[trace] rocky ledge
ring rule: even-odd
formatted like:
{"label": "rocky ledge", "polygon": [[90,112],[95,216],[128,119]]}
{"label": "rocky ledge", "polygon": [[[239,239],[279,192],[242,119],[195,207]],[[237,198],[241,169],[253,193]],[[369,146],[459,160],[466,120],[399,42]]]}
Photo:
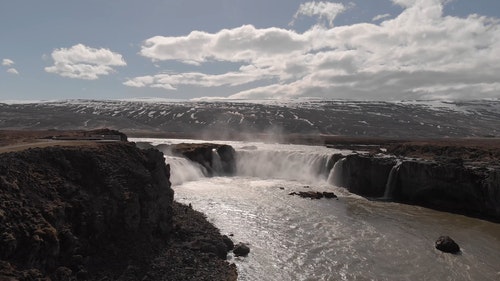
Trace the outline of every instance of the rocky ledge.
{"label": "rocky ledge", "polygon": [[89,142],[84,144],[64,146],[35,147],[21,151],[0,153],[0,280],[236,280],[236,268],[225,261],[225,254],[229,249],[217,229],[207,222],[203,215],[173,201],[174,194],[169,181],[170,172],[162,153],[154,149],[140,150],[132,143],[118,141],[114,142]]}

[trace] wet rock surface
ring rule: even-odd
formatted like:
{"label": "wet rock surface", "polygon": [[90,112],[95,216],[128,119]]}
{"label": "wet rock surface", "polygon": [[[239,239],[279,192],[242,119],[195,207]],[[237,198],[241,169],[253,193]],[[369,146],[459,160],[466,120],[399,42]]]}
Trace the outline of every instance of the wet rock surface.
{"label": "wet rock surface", "polygon": [[244,243],[239,243],[234,247],[233,252],[236,257],[243,256],[247,256],[250,252],[250,248]]}
{"label": "wet rock surface", "polygon": [[326,198],[328,199],[337,198],[337,197],[333,192],[329,192],[309,191],[301,191],[297,192],[292,192],[288,194],[298,196],[303,198],[316,199]]}
{"label": "wet rock surface", "polygon": [[440,236],[435,243],[435,248],[443,252],[449,253],[456,254],[460,252],[460,248],[459,246],[451,237],[447,236]]}

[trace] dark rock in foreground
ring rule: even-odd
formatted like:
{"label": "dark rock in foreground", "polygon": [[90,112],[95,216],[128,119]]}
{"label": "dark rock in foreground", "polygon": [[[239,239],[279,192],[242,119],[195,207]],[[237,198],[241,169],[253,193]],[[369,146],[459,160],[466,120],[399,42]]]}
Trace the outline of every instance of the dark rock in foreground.
{"label": "dark rock in foreground", "polygon": [[42,275],[67,274],[67,270],[57,269],[63,267],[71,269],[75,274],[83,270],[98,271],[111,270],[126,266],[127,261],[120,257],[125,256],[133,260],[140,260],[155,252],[153,244],[163,245],[172,230],[172,211],[173,191],[170,187],[168,167],[164,164],[163,155],[157,150],[140,151],[131,144],[121,142],[103,145],[95,143],[83,146],[36,148],[14,153],[0,153],[0,206],[2,237],[0,244],[3,260],[7,261],[20,270],[38,270]]}
{"label": "dark rock in foreground", "polygon": [[[187,206],[173,201],[174,223],[173,221],[174,228],[170,241],[166,248],[153,260],[149,269],[143,276],[148,276],[147,280],[170,281],[184,280],[229,281],[233,281],[237,280],[236,265],[227,263],[226,258],[226,253],[232,249],[226,244],[226,238],[220,234],[218,229],[208,222],[203,214]],[[142,276],[141,277],[131,280],[141,280]]]}
{"label": "dark rock in foreground", "polygon": [[[89,142],[82,145],[59,147],[33,148],[18,152],[0,153],[0,280],[142,280],[146,275],[150,276],[148,280],[191,280],[196,274],[183,262],[193,260],[209,279],[194,279],[205,280],[236,280],[236,269],[224,260],[228,249],[217,229],[208,223],[204,216],[187,207],[174,203],[169,178],[170,172],[162,153],[155,149],[141,150],[126,142],[111,142],[101,143]],[[161,273],[167,271],[177,272],[179,278],[170,279]],[[201,242],[201,247],[183,247],[197,241]],[[185,260],[177,261],[178,257],[185,257]],[[187,221],[178,218],[189,216]],[[159,257],[150,265],[154,256]]]}
{"label": "dark rock in foreground", "polygon": [[460,252],[460,248],[459,246],[453,239],[448,236],[440,236],[436,242],[435,243],[435,248],[443,252],[455,254]]}

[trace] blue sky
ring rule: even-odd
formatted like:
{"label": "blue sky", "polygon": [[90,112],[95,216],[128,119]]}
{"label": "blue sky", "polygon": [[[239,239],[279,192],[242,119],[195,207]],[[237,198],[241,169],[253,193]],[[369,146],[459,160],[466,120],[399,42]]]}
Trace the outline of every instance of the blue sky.
{"label": "blue sky", "polygon": [[500,0],[363,0],[341,1],[253,0],[184,0],[180,1],[142,0],[85,0],[0,1],[0,100],[103,99],[119,99],[149,97],[184,99],[236,98],[241,99],[282,99],[312,97],[375,100],[500,98]]}

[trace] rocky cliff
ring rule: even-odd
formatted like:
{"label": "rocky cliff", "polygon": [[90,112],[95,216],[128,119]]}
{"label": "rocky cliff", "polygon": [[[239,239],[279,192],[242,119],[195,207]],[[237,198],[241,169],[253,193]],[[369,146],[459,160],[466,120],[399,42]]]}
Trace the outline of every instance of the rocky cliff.
{"label": "rocky cliff", "polygon": [[27,270],[27,274],[44,275],[54,274],[59,267],[65,267],[80,275],[86,274],[87,268],[97,270],[122,266],[123,259],[115,258],[124,255],[136,260],[153,252],[151,241],[161,242],[170,234],[172,227],[172,211],[173,191],[170,187],[168,167],[164,164],[163,155],[155,150],[140,151],[130,144],[118,143],[113,144],[58,148],[60,147],[36,148],[20,152],[0,154],[0,223],[1,227],[0,250],[1,259],[10,261],[14,269]]}
{"label": "rocky cliff", "polygon": [[[181,155],[203,166],[206,170],[209,176],[220,175],[218,176],[232,175],[236,172],[235,152],[234,148],[228,145],[207,143],[197,144],[186,144],[179,144],[168,147],[174,154]],[[161,145],[158,149],[162,149]]]}
{"label": "rocky cliff", "polygon": [[369,157],[357,154],[353,154],[339,160],[340,161],[337,166],[333,180],[335,185],[345,187],[351,192],[360,195],[372,197],[380,197],[384,196],[386,185],[390,172],[396,161],[391,158],[381,158]]}
{"label": "rocky cliff", "polygon": [[423,206],[430,208],[500,221],[500,168],[484,163],[480,164],[468,163],[464,164],[461,158],[448,158],[422,159],[366,155],[356,155],[348,156],[340,161],[335,174],[335,184],[346,188],[352,192],[364,196]]}
{"label": "rocky cliff", "polygon": [[[0,154],[0,280],[98,280],[102,278],[109,280],[140,280],[150,275],[149,280],[174,280],[194,276],[178,258],[182,256],[193,261],[200,255],[204,255],[203,260],[197,263],[211,280],[236,279],[236,269],[224,261],[226,248],[218,231],[205,220],[202,215],[172,201],[174,194],[169,181],[170,172],[162,153],[155,149],[139,150],[133,143],[121,142],[90,142],[84,145],[44,147]],[[206,245],[204,249],[189,247],[184,244],[204,239]],[[179,218],[188,216],[188,223]],[[173,272],[165,276],[164,271]],[[219,271],[214,275],[208,273]]]}

